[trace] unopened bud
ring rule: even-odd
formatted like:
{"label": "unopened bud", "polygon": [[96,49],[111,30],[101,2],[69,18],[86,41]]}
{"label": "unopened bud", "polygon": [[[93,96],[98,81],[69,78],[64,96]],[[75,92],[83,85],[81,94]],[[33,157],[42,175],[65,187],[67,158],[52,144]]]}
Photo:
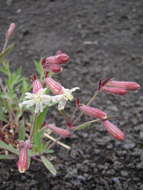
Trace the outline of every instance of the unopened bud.
{"label": "unopened bud", "polygon": [[82,104],[83,105],[78,105],[79,109],[86,114],[92,117],[93,117],[103,120],[101,119],[106,119],[107,118],[107,114],[101,110],[93,107]]}
{"label": "unopened bud", "polygon": [[60,51],[57,51],[55,56],[50,56],[46,58],[46,62],[49,64],[64,64],[68,62],[70,58],[67,54],[62,52],[63,51],[58,50]]}
{"label": "unopened bud", "polygon": [[53,125],[52,125],[49,124],[45,126],[47,127],[53,131],[55,133],[63,137],[67,137],[71,135],[70,131],[65,129],[60,128]]}
{"label": "unopened bud", "polygon": [[110,134],[115,138],[119,140],[124,140],[125,137],[123,132],[115,125],[108,120],[103,120],[102,123],[104,127],[105,127],[109,134]]}
{"label": "unopened bud", "polygon": [[24,173],[28,168],[28,150],[31,149],[31,143],[30,145],[29,141],[24,141],[26,142],[21,142],[19,145],[19,159],[17,163],[18,169],[20,173]]}
{"label": "unopened bud", "polygon": [[64,64],[68,62],[69,62],[70,57],[66,54],[64,53],[58,53],[57,58],[58,63],[60,64]]}
{"label": "unopened bud", "polygon": [[113,87],[122,88],[128,90],[136,90],[140,88],[140,85],[139,84],[135,82],[123,81],[117,81],[111,80],[105,85]]}
{"label": "unopened bud", "polygon": [[[50,71],[56,73],[61,72],[63,70],[61,66],[58,64],[47,64],[47,69],[50,69],[49,70]],[[48,71],[48,70],[47,70],[47,71]]]}
{"label": "unopened bud", "polygon": [[127,94],[128,91],[126,89],[113,87],[107,87],[105,86],[101,88],[101,90],[110,94],[124,95]]}
{"label": "unopened bud", "polygon": [[7,36],[5,36],[7,41],[10,39],[14,32],[16,25],[15,23],[11,23],[9,26],[9,27],[5,35]]}
{"label": "unopened bud", "polygon": [[33,88],[33,93],[37,93],[42,87],[42,86],[41,82],[37,79],[36,75],[34,75],[33,80],[32,86]]}
{"label": "unopened bud", "polygon": [[52,92],[54,95],[58,95],[63,93],[62,89],[63,89],[62,85],[50,77],[46,77],[45,82],[47,86]]}

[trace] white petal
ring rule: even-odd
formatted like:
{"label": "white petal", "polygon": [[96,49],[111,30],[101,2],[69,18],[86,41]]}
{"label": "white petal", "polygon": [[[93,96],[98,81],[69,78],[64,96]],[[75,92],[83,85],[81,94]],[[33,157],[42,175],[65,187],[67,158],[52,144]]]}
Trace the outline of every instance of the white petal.
{"label": "white petal", "polygon": [[64,99],[60,101],[58,105],[58,110],[63,110],[65,106],[67,101]]}
{"label": "white petal", "polygon": [[75,87],[70,90],[72,92],[73,92],[80,89],[79,87]]}

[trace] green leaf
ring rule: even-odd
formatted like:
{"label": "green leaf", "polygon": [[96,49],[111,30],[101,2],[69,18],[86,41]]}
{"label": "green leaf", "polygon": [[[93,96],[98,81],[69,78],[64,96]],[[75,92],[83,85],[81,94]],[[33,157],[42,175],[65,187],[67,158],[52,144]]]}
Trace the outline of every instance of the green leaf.
{"label": "green leaf", "polygon": [[33,151],[36,152],[40,151],[40,152],[44,150],[42,149],[46,148],[42,146],[45,146],[41,143],[43,136],[43,132],[44,131],[40,130],[42,125],[43,125],[43,123],[45,120],[48,110],[48,108],[45,108],[43,112],[38,114],[38,116],[36,116],[34,124],[33,135],[32,140],[33,138]]}
{"label": "green leaf", "polygon": [[17,149],[15,149],[10,143],[9,145],[2,141],[0,141],[0,148],[7,150],[13,153],[18,155],[19,154]]}
{"label": "green leaf", "polygon": [[7,80],[6,79],[6,83],[9,90],[10,88],[10,90],[13,89],[14,90],[15,85],[19,84],[22,80],[22,79],[21,75],[16,72],[13,72],[12,74],[11,72]]}
{"label": "green leaf", "polygon": [[50,149],[49,149],[44,152],[50,154],[55,152],[53,151],[55,150]]}
{"label": "green leaf", "polygon": [[24,76],[22,80],[21,90],[21,94],[24,94],[30,90],[30,86],[29,83],[28,83],[26,78]]}
{"label": "green leaf", "polygon": [[56,171],[56,170],[54,166],[48,159],[43,156],[41,156],[41,159],[43,163],[50,172],[55,176],[57,172]]}
{"label": "green leaf", "polygon": [[45,148],[43,142],[42,144],[43,131],[40,131],[40,130],[36,132],[33,137],[33,142],[32,151],[35,153],[42,153],[43,152]]}
{"label": "green leaf", "polygon": [[10,53],[11,53],[12,49],[13,50],[15,46],[16,45],[12,44],[8,46],[5,50],[0,53],[0,63],[2,63],[2,62],[6,56]]}
{"label": "green leaf", "polygon": [[10,72],[9,63],[6,61],[5,60],[0,68],[0,71],[6,75],[6,76],[10,76],[11,73]]}
{"label": "green leaf", "polygon": [[8,159],[16,159],[15,155],[0,155],[0,159],[2,160],[5,159],[3,160]]}
{"label": "green leaf", "polygon": [[41,73],[42,75],[44,71],[42,66],[39,61],[34,61],[34,62],[36,69],[37,73],[41,76]]}
{"label": "green leaf", "polygon": [[39,114],[35,120],[34,127],[36,129],[40,129],[44,122],[48,111],[48,107],[44,109],[44,111]]}
{"label": "green leaf", "polygon": [[6,116],[5,115],[3,111],[3,108],[1,108],[0,115],[0,121],[4,121],[7,122]]}
{"label": "green leaf", "polygon": [[25,140],[25,133],[26,135],[25,130],[25,125],[23,119],[20,123],[19,130],[19,140]]}

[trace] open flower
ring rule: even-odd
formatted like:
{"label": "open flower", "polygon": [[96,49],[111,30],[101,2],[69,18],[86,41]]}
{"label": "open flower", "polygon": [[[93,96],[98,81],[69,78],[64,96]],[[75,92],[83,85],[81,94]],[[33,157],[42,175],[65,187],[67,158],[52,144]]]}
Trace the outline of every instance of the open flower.
{"label": "open flower", "polygon": [[21,104],[20,102],[20,107],[26,106],[24,107],[29,108],[31,108],[29,107],[35,106],[35,113],[42,112],[43,110],[46,106],[46,105],[51,106],[57,103],[58,103],[56,99],[55,100],[53,95],[53,97],[49,95],[46,94],[46,90],[48,89],[44,88],[46,89],[41,88],[37,93],[28,93],[30,92],[25,93],[26,97],[25,95],[25,99]]}
{"label": "open flower", "polygon": [[58,110],[63,110],[65,106],[67,101],[72,101],[74,97],[73,98],[72,92],[80,88],[76,87],[75,88],[69,89],[67,89],[63,88],[63,94],[59,95],[51,96],[52,95],[47,95],[46,92],[47,89],[45,88],[46,89],[41,88],[37,93],[31,93],[29,92],[25,93],[25,97],[23,102],[18,105],[21,107],[25,106],[27,108],[31,108],[29,107],[35,106],[35,113],[43,112],[43,109],[47,106],[49,107],[54,105],[57,104],[58,104]]}
{"label": "open flower", "polygon": [[57,95],[54,97],[58,99],[56,100],[59,101],[58,106],[58,110],[63,110],[65,106],[67,101],[72,101],[74,97],[73,98],[72,92],[73,92],[79,89],[79,87],[75,87],[71,89],[67,89],[63,87],[62,90],[63,94]]}

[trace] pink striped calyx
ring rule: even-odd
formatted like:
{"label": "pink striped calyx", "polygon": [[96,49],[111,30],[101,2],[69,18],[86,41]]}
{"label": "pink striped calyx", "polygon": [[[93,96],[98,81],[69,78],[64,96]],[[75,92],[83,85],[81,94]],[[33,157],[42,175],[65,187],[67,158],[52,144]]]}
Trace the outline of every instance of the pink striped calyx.
{"label": "pink striped calyx", "polygon": [[8,41],[11,37],[13,34],[16,27],[16,24],[15,23],[11,23],[9,26],[9,27],[5,35],[6,40]]}
{"label": "pink striped calyx", "polygon": [[63,93],[63,88],[61,84],[56,81],[52,78],[47,76],[45,80],[46,86],[51,90],[54,95],[58,95]]}
{"label": "pink striped calyx", "polygon": [[40,81],[41,80],[38,80],[36,75],[34,75],[33,78],[32,86],[33,88],[33,92],[34,94],[38,93],[41,88],[42,90],[42,85]]}
{"label": "pink striped calyx", "polygon": [[102,123],[104,127],[105,127],[109,134],[110,134],[116,139],[120,140],[124,140],[125,138],[125,136],[123,132],[115,125],[108,120],[103,120]]}
{"label": "pink striped calyx", "polygon": [[109,80],[106,84],[106,86],[120,88],[128,90],[134,90],[132,91],[137,90],[141,87],[140,86],[137,82],[125,81],[121,81]]}
{"label": "pink striped calyx", "polygon": [[101,110],[100,109],[89,106],[82,104],[81,105],[78,101],[77,106],[83,113],[84,113],[92,117],[98,118],[98,119],[102,120],[107,118],[107,114]]}
{"label": "pink striped calyx", "polygon": [[71,136],[71,134],[69,130],[60,128],[55,126],[56,125],[51,124],[47,124],[46,127],[47,127],[53,131],[55,133],[61,136],[62,137],[67,137]]}
{"label": "pink striped calyx", "polygon": [[56,55],[47,57],[46,60],[47,63],[50,64],[64,64],[70,61],[68,60],[70,59],[68,55],[67,54],[62,52],[63,51],[58,50],[56,53]]}
{"label": "pink striped calyx", "polygon": [[32,147],[29,141],[27,140],[28,141],[24,141],[20,142],[19,147],[19,159],[17,163],[18,169],[20,173],[24,173],[28,168],[28,150],[32,148]]}
{"label": "pink striped calyx", "polygon": [[127,90],[122,88],[112,87],[103,86],[101,89],[101,90],[110,94],[124,95],[128,93],[128,91]]}

